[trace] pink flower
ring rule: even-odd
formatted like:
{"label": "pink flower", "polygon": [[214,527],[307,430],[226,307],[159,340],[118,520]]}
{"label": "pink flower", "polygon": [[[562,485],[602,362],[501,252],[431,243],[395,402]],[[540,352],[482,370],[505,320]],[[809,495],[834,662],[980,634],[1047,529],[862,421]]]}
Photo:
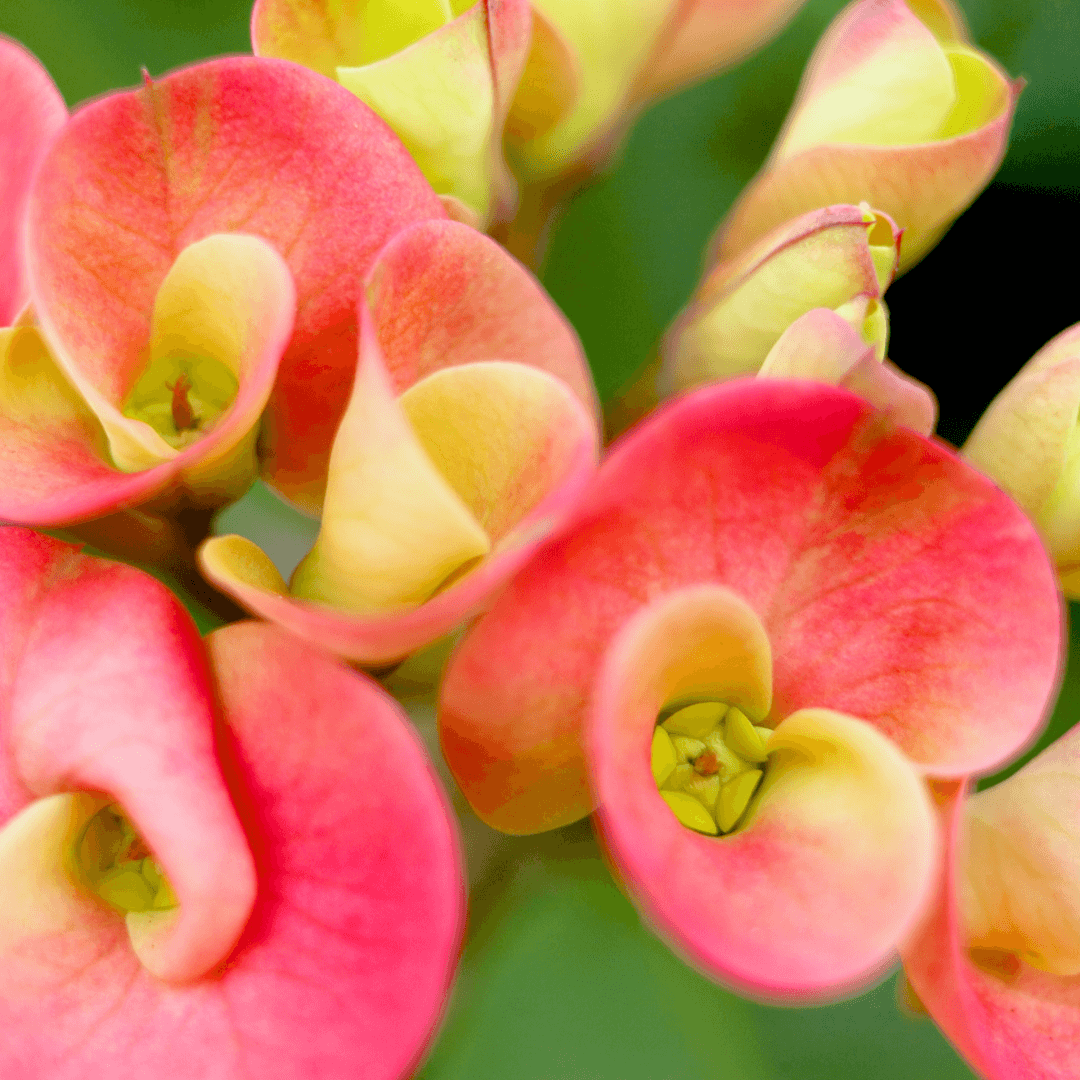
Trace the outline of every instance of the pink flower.
{"label": "pink flower", "polygon": [[239,623],[214,633],[203,646],[187,614],[162,586],[137,570],[81,555],[71,546],[18,528],[0,531],[0,747],[0,1027],[0,1069],[5,1077],[94,1080],[128,1072],[162,1071],[183,1077],[398,1077],[409,1074],[436,1026],[458,954],[465,909],[459,850],[449,810],[425,756],[401,713],[374,684],[267,624]]}
{"label": "pink flower", "polygon": [[493,241],[457,222],[427,222],[402,231],[381,253],[369,277],[366,303],[362,303],[359,363],[349,403],[330,455],[319,537],[288,585],[259,547],[237,535],[210,539],[198,552],[203,574],[249,609],[346,658],[373,665],[394,661],[453,629],[521,567],[541,540],[567,516],[594,472],[598,449],[595,394],[576,335],[534,279]]}
{"label": "pink flower", "polygon": [[9,326],[26,305],[28,295],[23,263],[23,222],[33,174],[52,140],[64,123],[67,113],[63,99],[46,71],[29,52],[16,42],[0,35],[0,93],[5,104],[0,120],[0,154],[5,164],[0,177],[0,327]]}
{"label": "pink flower", "polygon": [[[846,390],[813,383],[754,378],[713,385],[665,407],[615,446],[573,520],[510,584],[452,654],[442,688],[439,732],[447,761],[474,809],[490,824],[509,832],[532,832],[567,824],[599,805],[599,824],[613,861],[648,918],[707,970],[756,992],[788,999],[843,991],[880,971],[923,910],[936,874],[937,830],[920,777],[958,777],[991,768],[1014,753],[1037,730],[1058,671],[1061,613],[1053,572],[1033,527],[1006,496],[941,444],[899,427]],[[670,713],[693,701],[709,703],[692,725]]]}
{"label": "pink flower", "polygon": [[75,523],[154,499],[154,513],[216,507],[244,491],[255,475],[259,415],[269,402],[264,465],[276,487],[301,501],[324,482],[325,461],[355,367],[356,306],[363,277],[385,242],[405,225],[444,214],[441,205],[393,133],[353,96],[313,73],[280,61],[231,57],[185,68],[135,91],[111,94],[79,109],[53,144],[37,175],[28,210],[28,268],[36,326],[6,336],[0,358],[0,516],[27,524]]}
{"label": "pink flower", "polygon": [[989,1080],[1069,1080],[1079,1075],[1075,1049],[1080,1035],[1080,756],[1080,729],[1073,728],[1006,781],[965,799],[962,787],[944,793],[940,812],[948,841],[946,873],[939,887],[933,910],[903,955],[908,978],[923,1004],[975,1070]]}

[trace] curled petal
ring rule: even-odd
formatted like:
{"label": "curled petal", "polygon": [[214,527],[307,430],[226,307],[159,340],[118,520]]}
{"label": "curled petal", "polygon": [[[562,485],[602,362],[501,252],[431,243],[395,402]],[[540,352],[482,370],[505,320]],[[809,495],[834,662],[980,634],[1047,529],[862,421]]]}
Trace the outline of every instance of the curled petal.
{"label": "curled petal", "polygon": [[537,0],[534,6],[577,56],[581,88],[572,110],[564,119],[517,148],[522,170],[531,177],[560,173],[590,148],[618,120],[638,72],[647,62],[653,44],[666,23],[672,0],[645,0],[635,3],[582,4],[574,0]]}
{"label": "curled petal", "polygon": [[[1042,1080],[1072,1080],[1076,1076],[1075,1048],[1080,1038],[1080,978],[1037,969],[1010,952],[992,948],[980,949],[966,926],[959,899],[965,888],[964,878],[969,871],[964,857],[965,805],[962,786],[956,785],[943,797],[940,812],[947,839],[946,867],[930,913],[902,954],[908,979],[926,1009],[973,1068],[990,1080],[1004,1080],[1019,1076]],[[1015,851],[1007,852],[1018,871],[1017,856],[1042,858],[1037,851]]]}
{"label": "curled petal", "polygon": [[[865,719],[898,744],[909,758],[936,776],[986,770],[1015,753],[1038,730],[1058,676],[1061,612],[1054,575],[1038,536],[1026,517],[1001,491],[943,446],[895,425],[847,390],[812,383],[755,379],[716,384],[670,404],[620,442],[603,464],[574,521],[517,577],[466,635],[450,660],[440,695],[442,748],[463,790],[484,819],[518,833],[546,828],[582,817],[592,807],[580,739],[584,714],[605,645],[643,601],[676,588],[708,582],[732,588],[759,613],[773,644],[775,718],[806,708],[825,708]],[[503,823],[503,806],[512,798],[525,803],[536,760],[563,777],[554,783],[563,794]]]}
{"label": "curled petal", "polygon": [[581,71],[576,56],[566,40],[541,12],[534,10],[532,14],[532,37],[521,78],[514,93],[507,123],[507,133],[516,142],[527,142],[547,132],[569,115],[580,95]]}
{"label": "curled petal", "polygon": [[52,140],[64,124],[68,114],[63,99],[46,71],[26,49],[11,39],[0,36],[0,98],[5,104],[0,120],[0,158],[4,163],[0,176],[0,327],[11,325],[30,297],[23,266],[24,218],[34,172]]}
{"label": "curled petal", "polygon": [[[103,792],[121,804],[165,870],[181,903],[164,932],[143,950],[135,933],[131,938],[143,965],[159,979],[184,982],[203,976],[226,958],[247,922],[255,896],[255,872],[250,853],[218,769],[214,752],[212,698],[196,629],[182,607],[161,584],[131,568],[80,555],[76,547],[21,529],[7,528],[0,532],[0,593],[5,600],[0,628],[0,651],[6,657],[0,735],[10,772],[0,779],[0,805],[6,818],[34,799],[71,791]],[[41,956],[32,922],[18,948],[31,983],[47,975],[33,970]],[[11,984],[18,986],[20,975],[5,963]],[[105,634],[110,648],[100,648]]]}
{"label": "curled petal", "polygon": [[1035,355],[993,401],[963,447],[965,456],[1004,487],[1038,523],[1065,577],[1080,563],[1080,505],[1077,498],[1078,442],[1077,415],[1080,410],[1080,325],[1062,332]]}
{"label": "curled petal", "polygon": [[733,209],[714,242],[725,259],[743,250],[779,223],[817,206],[866,200],[892,217],[904,231],[901,266],[904,270],[919,260],[984,187],[1000,164],[1022,82],[1012,82],[994,62],[962,41],[934,38],[952,26],[952,16],[942,4],[915,5],[928,16],[926,24],[901,0],[860,0],[842,12],[816,49],[787,123],[767,163]]}
{"label": "curled petal", "polygon": [[648,916],[705,970],[751,991],[787,1001],[837,996],[881,973],[921,911],[932,887],[938,844],[933,809],[917,772],[890,741],[863,721],[821,709],[802,710],[783,720],[771,735],[764,782],[744,824],[733,834],[715,839],[689,831],[664,807],[650,768],[648,750],[660,708],[686,695],[723,700],[762,716],[768,695],[747,695],[740,684],[760,685],[769,660],[766,633],[751,608],[728,590],[705,586],[669,593],[633,616],[614,639],[601,666],[587,736],[603,837],[619,873]]}
{"label": "curled petal", "polygon": [[383,249],[371,273],[366,297],[394,386],[398,393],[422,378],[442,368],[479,361],[502,360],[526,364],[545,370],[563,380],[596,416],[599,408],[588,365],[574,330],[532,275],[492,240],[456,222],[427,221],[401,231]]}
{"label": "curled petal", "polygon": [[211,61],[175,72],[139,90],[105,96],[78,111],[56,141],[41,168],[29,211],[29,268],[35,308],[50,344],[110,400],[122,396],[142,368],[155,300],[178,252],[216,232],[244,232],[266,240],[283,255],[297,286],[297,318],[271,403],[267,467],[280,490],[301,501],[320,496],[328,452],[356,365],[356,305],[363,277],[386,240],[408,222],[444,215],[441,205],[400,143],[376,116],[344,89],[310,71],[284,61],[238,57]]}
{"label": "curled petal", "polygon": [[[244,492],[256,472],[255,443],[259,418],[272,390],[281,356],[288,343],[294,323],[295,289],[285,261],[265,242],[250,236],[214,235],[188,246],[174,262],[157,295],[142,366],[167,365],[174,358],[199,364],[213,362],[228,372],[235,385],[234,397],[200,437],[181,450],[166,442],[155,427],[120,410],[133,386],[94,378],[111,374],[80,363],[85,358],[61,351],[58,364],[34,327],[0,332],[0,474],[5,478],[3,516],[32,524],[69,524],[179,488],[172,495],[213,507]],[[164,383],[157,389],[169,399]]]}
{"label": "curled petal", "polygon": [[906,375],[888,361],[879,360],[872,347],[855,331],[847,320],[829,309],[816,309],[800,317],[784,332],[770,351],[758,376],[780,378],[809,378],[845,387],[857,393],[896,422],[928,437],[933,431],[937,416],[936,400],[927,387]]}
{"label": "curled petal", "polygon": [[838,310],[873,342],[881,357],[885,352],[888,322],[880,298],[894,277],[900,246],[900,234],[891,219],[864,206],[840,205],[810,212],[778,227],[743,254],[712,267],[691,302],[667,334],[663,350],[666,382],[673,388],[685,388],[715,378],[757,371],[787,326],[810,311],[821,307]]}
{"label": "curled petal", "polygon": [[[366,353],[356,385],[357,426],[348,437],[372,475],[367,484],[353,486],[345,459],[340,480],[343,497],[357,504],[338,521],[329,502],[319,543],[293,579],[294,598],[261,550],[239,537],[214,538],[200,548],[199,560],[207,576],[245,606],[340,655],[366,663],[394,661],[447,632],[476,609],[525,562],[538,543],[565,518],[591,477],[597,453],[597,432],[585,409],[560,379],[525,365],[500,362],[457,365],[426,376],[396,402],[388,394],[376,344],[365,334]],[[311,592],[312,574],[333,569],[338,591]],[[448,553],[447,520],[456,521],[459,543],[449,560],[433,563],[436,552]],[[402,484],[402,463],[388,455],[395,448],[408,459],[412,489]],[[377,573],[372,570],[372,556],[391,551],[395,557]],[[366,588],[367,611],[345,599]],[[397,611],[387,607],[386,588],[396,588]],[[435,518],[436,496],[449,517]],[[430,537],[419,552],[413,551],[417,537]],[[371,603],[370,589],[378,587],[380,605]],[[400,585],[407,577],[412,591],[404,597]],[[469,563],[484,554],[490,543],[490,554],[472,568]],[[364,546],[354,543],[360,525]],[[366,501],[376,489],[381,498]]]}

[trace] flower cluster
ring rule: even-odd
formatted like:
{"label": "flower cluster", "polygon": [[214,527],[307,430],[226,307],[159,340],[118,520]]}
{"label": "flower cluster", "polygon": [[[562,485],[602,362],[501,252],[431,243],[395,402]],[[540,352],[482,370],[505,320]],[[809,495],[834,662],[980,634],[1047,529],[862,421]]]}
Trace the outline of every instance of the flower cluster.
{"label": "flower cluster", "polygon": [[[913,992],[987,1080],[1080,1078],[1080,751],[1073,731],[1000,785],[973,791],[1039,737],[1061,676],[1063,596],[1080,597],[1080,331],[1064,330],[999,394],[960,452],[935,437],[935,396],[889,361],[888,287],[930,250],[998,169],[1021,85],[972,43],[953,0],[853,0],[820,40],[776,144],[711,241],[701,282],[616,413],[634,426],[605,450],[593,377],[575,331],[516,253],[537,254],[549,215],[609,160],[644,102],[737,61],[782,28],[798,0],[254,0],[251,55],[207,60],[68,110],[46,71],[19,43],[0,37],[0,635],[0,1076],[94,1079],[163,1067],[184,1078],[411,1076],[438,1028],[462,945],[466,890],[458,826],[429,754],[391,693],[394,669],[429,647],[450,655],[434,679],[440,755],[473,814],[508,835],[550,831],[592,814],[613,871],[656,933],[715,980],[778,1005],[834,1000],[865,988],[902,956]],[[316,539],[289,578],[251,538],[215,534],[215,517],[259,481],[319,524]],[[177,595],[133,562],[167,577],[195,610],[207,594],[224,624],[202,639]]]}

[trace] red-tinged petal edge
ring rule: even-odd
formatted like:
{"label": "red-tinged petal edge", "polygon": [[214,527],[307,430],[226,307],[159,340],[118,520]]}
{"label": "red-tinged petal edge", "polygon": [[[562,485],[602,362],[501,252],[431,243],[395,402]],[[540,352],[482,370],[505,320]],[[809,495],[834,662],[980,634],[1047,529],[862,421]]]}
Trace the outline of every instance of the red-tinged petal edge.
{"label": "red-tinged petal edge", "polygon": [[964,809],[964,790],[958,783],[942,794],[940,812],[947,836],[946,869],[929,916],[902,952],[907,977],[922,1003],[969,1064],[988,1080],[1077,1080],[1076,1048],[1080,1040],[1080,976],[1066,977],[1039,971],[1016,959],[1005,960],[994,973],[976,966],[969,957],[958,902],[959,876],[962,872],[960,848]]}
{"label": "red-tinged petal edge", "polygon": [[28,265],[35,308],[48,336],[109,400],[121,400],[140,373],[150,315],[157,290],[179,251],[214,232],[243,232],[266,239],[285,258],[297,287],[297,320],[272,399],[265,447],[277,487],[301,502],[319,498],[329,449],[355,367],[357,302],[362,280],[380,249],[400,228],[417,220],[444,217],[442,206],[399,141],[374,113],[336,83],[289,61],[234,56],[183,68],[138,90],[108,95],[78,110],[53,146],[40,169],[30,206]]}
{"label": "red-tinged petal edge", "polygon": [[51,142],[66,120],[67,112],[64,101],[48,74],[36,59],[19,43],[0,35],[0,99],[5,103],[0,118],[0,159],[4,163],[0,175],[0,326],[9,326],[29,299],[29,291],[23,272],[23,223],[32,180],[36,169]]}
{"label": "red-tinged petal edge", "polygon": [[380,253],[369,277],[367,298],[388,369],[398,393],[421,378],[442,368],[483,360],[502,360],[531,364],[564,380],[596,417],[600,410],[588,365],[574,330],[533,276],[495,242],[467,226],[453,221],[426,221],[400,231]]}
{"label": "red-tinged petal edge", "polygon": [[[442,687],[440,730],[446,758],[473,806],[490,823],[514,832],[549,828],[581,817],[592,809],[580,732],[600,658],[621,624],[649,598],[690,584],[713,583],[730,587],[757,611],[769,634],[775,659],[775,718],[803,708],[825,708],[861,718],[895,741],[910,759],[934,775],[951,776],[986,770],[1017,752],[1039,729],[1060,672],[1062,610],[1053,569],[1032,524],[1004,494],[940,443],[897,426],[846,390],[810,383],[753,378],[709,386],[663,407],[613,448],[573,522],[531,562],[473,627],[452,656]],[[541,775],[550,786],[541,800],[530,796]]]}
{"label": "red-tinged petal edge", "polygon": [[[5,820],[34,799],[69,791],[105,792],[121,804],[163,866],[180,900],[179,917],[151,963],[161,978],[184,981],[201,976],[226,958],[247,920],[256,891],[251,857],[217,765],[213,737],[213,697],[197,630],[182,606],[162,585],[139,570],[79,554],[78,548],[24,529],[0,529],[0,653],[5,661],[0,676],[0,808]],[[22,954],[30,983],[44,978],[47,959]],[[123,921],[113,919],[103,939],[126,939]],[[10,985],[19,985],[12,957],[5,960]],[[55,946],[70,963],[79,952]]]}
{"label": "red-tinged petal edge", "polygon": [[641,610],[617,634],[605,656],[593,700],[586,737],[601,831],[614,865],[633,896],[659,930],[708,973],[753,994],[790,1003],[845,996],[883,974],[928,902],[939,855],[936,816],[918,773],[889,740],[859,720],[822,710],[806,710],[783,719],[771,736],[764,779],[742,826],[726,837],[705,836],[685,828],[663,802],[650,767],[650,749],[658,712],[675,701],[697,698],[725,701],[754,715],[753,688],[752,640],[765,634],[750,607],[725,588],[700,586],[665,594]]}

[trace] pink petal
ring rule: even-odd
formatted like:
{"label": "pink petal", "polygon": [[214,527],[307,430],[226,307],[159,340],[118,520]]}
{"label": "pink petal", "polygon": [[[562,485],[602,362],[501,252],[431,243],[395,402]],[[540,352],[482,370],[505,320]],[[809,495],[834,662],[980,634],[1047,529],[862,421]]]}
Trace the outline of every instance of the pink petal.
{"label": "pink petal", "polygon": [[0,806],[5,818],[34,798],[71,790],[107,792],[123,805],[166,870],[181,902],[179,919],[153,962],[161,978],[185,980],[203,975],[228,955],[248,918],[255,895],[254,867],[214,756],[212,696],[197,630],[178,601],[160,583],[133,568],[78,554],[78,548],[19,528],[0,530],[0,651],[9,661],[3,673],[0,737],[5,765],[0,780]]}
{"label": "pink petal", "polygon": [[[443,635],[473,613],[526,563],[547,534],[560,526],[579,501],[595,469],[597,434],[593,421],[562,383],[551,377],[551,412],[545,435],[497,489],[497,506],[479,509],[499,531],[490,534],[495,543],[492,553],[476,568],[414,609],[365,617],[285,595],[284,583],[254,545],[235,537],[218,537],[204,544],[199,553],[200,564],[207,577],[251,611],[340,656],[371,665],[395,661]],[[378,344],[368,332],[362,336],[361,364],[382,365]]]}
{"label": "pink petal", "polygon": [[385,246],[369,276],[368,298],[381,347],[398,393],[432,372],[446,367],[483,360],[505,360],[533,365],[564,380],[596,416],[599,408],[588,365],[574,330],[533,276],[494,241],[454,221],[427,221],[403,230]]}
{"label": "pink petal", "polygon": [[440,724],[446,758],[473,806],[491,825],[526,833],[575,820],[591,810],[580,727],[601,657],[614,633],[644,602],[678,587],[709,582],[728,586],[750,603],[768,629],[775,656],[775,717],[804,708],[826,708],[865,719],[898,743],[907,756],[938,776],[985,770],[1015,753],[1039,728],[1058,674],[1061,612],[1053,570],[1031,523],[1007,497],[943,445],[895,426],[848,391],[816,384],[752,378],[710,386],[672,403],[621,441],[604,463],[575,521],[518,576],[456,649],[443,682]]}
{"label": "pink petal", "polygon": [[947,838],[946,868],[931,912],[903,953],[906,974],[921,1001],[970,1065],[988,1080],[1074,1080],[1078,1076],[1075,1050],[1080,1040],[1080,976],[1067,977],[1039,971],[1019,961],[1005,962],[996,975],[975,966],[969,957],[957,899],[961,869],[958,854],[964,807],[963,788],[959,784],[943,801],[940,811]]}
{"label": "pink petal", "polygon": [[0,99],[5,103],[0,119],[0,158],[4,163],[0,176],[0,326],[9,326],[29,299],[29,290],[23,274],[23,222],[34,172],[53,139],[67,118],[67,110],[62,97],[46,71],[24,47],[9,38],[0,35]]}
{"label": "pink petal", "polygon": [[764,782],[743,826],[727,837],[707,837],[683,827],[662,801],[650,768],[650,745],[659,710],[671,701],[686,697],[721,700],[755,712],[741,683],[752,666],[740,650],[748,647],[748,622],[765,636],[751,609],[727,589],[699,586],[666,594],[636,613],[612,640],[599,675],[586,735],[602,835],[620,876],[652,922],[708,973],[756,993],[790,1002],[842,995],[882,974],[928,901],[938,858],[936,818],[918,773],[890,741],[862,721],[824,710],[806,710],[783,719],[771,736]]}
{"label": "pink petal", "polygon": [[[25,738],[16,744],[17,757],[74,787],[101,774],[152,843],[170,829],[208,865],[228,850],[220,834],[231,829],[250,860],[235,814],[249,836],[259,883],[253,910],[225,968],[181,986],[154,979],[135,959],[118,918],[89,905],[64,934],[29,942],[0,968],[0,1019],[7,1034],[0,1056],[4,1077],[103,1080],[123,1072],[161,1071],[184,1077],[356,1077],[388,1080],[410,1074],[439,1019],[459,949],[465,909],[459,850],[450,813],[423,750],[397,707],[375,685],[266,624],[235,624],[207,640],[227,729],[219,733],[222,763],[237,810],[233,810],[218,773],[201,649],[185,615],[180,636],[147,625],[134,602],[138,589],[167,598],[165,590],[136,571],[79,556],[68,546],[13,529],[0,587],[19,584],[13,616],[3,609],[7,634],[57,637],[47,620],[34,622],[34,588],[56,582],[48,597],[77,602],[76,632],[93,619],[92,598],[112,603],[129,619],[144,661],[156,652],[174,657],[174,668],[118,665],[115,650],[100,650],[102,617],[72,655],[110,673],[112,697],[88,700],[99,709],[81,734],[70,729],[70,694],[63,724],[71,740]],[[129,772],[171,746],[170,768]],[[180,857],[170,861],[162,845],[159,852],[184,902]],[[39,699],[64,669],[53,666],[53,681],[35,679]],[[141,727],[125,736],[123,703]],[[243,878],[243,862],[225,861],[234,883]],[[122,637],[129,624],[108,619],[103,625]],[[139,695],[133,701],[122,692],[133,680]],[[20,668],[17,690],[30,673]]]}
{"label": "pink petal", "polygon": [[[212,235],[187,247],[169,269],[165,285],[155,298],[154,323],[163,338],[189,319],[192,338],[195,330],[227,340],[232,353],[219,356],[233,367],[239,383],[235,400],[203,437],[160,464],[134,472],[117,470],[100,416],[123,434],[132,423],[120,414],[119,403],[104,398],[77,367],[69,380],[33,327],[0,331],[0,517],[33,525],[72,524],[160,496],[162,510],[174,503],[215,506],[238,494],[255,474],[254,434],[292,332],[296,301],[293,283],[283,259],[267,244],[249,236]],[[74,380],[97,404],[97,416],[71,384]],[[209,300],[204,309],[194,304],[193,287]],[[142,363],[151,349],[144,346]],[[73,359],[67,355],[69,376]]]}
{"label": "pink petal", "polygon": [[348,92],[312,72],[283,61],[238,57],[207,62],[176,72],[140,90],[109,95],[78,110],[45,160],[31,201],[29,234],[30,272],[35,306],[48,336],[108,399],[120,398],[139,373],[155,294],[180,249],[215,232],[245,232],[265,238],[284,255],[297,286],[298,316],[270,409],[270,470],[279,488],[298,499],[318,497],[325,461],[355,367],[356,303],[362,278],[386,240],[410,221],[443,216],[442,207],[403,148],[382,122]]}

